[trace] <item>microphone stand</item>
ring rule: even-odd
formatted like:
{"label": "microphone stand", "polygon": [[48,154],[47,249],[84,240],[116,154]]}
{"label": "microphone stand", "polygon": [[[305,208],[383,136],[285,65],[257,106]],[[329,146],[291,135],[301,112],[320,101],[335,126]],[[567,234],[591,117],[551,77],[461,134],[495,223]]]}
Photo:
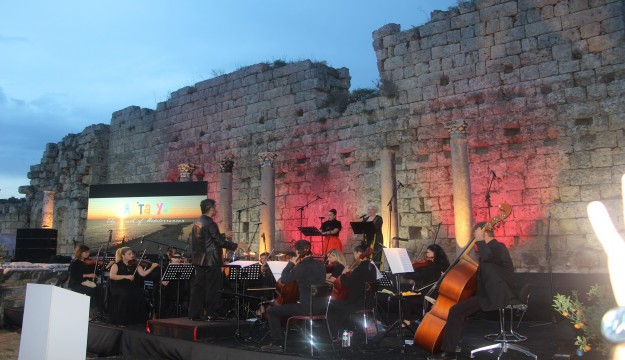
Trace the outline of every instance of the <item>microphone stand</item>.
{"label": "microphone stand", "polygon": [[244,254],[244,255],[249,256],[250,251],[251,247],[252,244],[251,244],[255,237],[255,236],[259,229],[259,227],[261,224],[262,223],[257,223],[253,234],[251,239],[248,241],[247,248]]}
{"label": "microphone stand", "polygon": [[[394,200],[396,199],[398,190],[400,186],[400,183],[396,184],[395,184],[392,196],[387,205],[389,209],[389,230],[388,237],[389,241],[391,239],[392,225],[393,199]],[[390,247],[393,247],[392,243]]]}
{"label": "microphone stand", "polygon": [[[259,204],[250,206],[236,210],[237,212],[237,222],[238,232],[240,235],[242,231],[241,228],[241,214],[243,211],[262,206],[263,205],[267,205],[261,202]],[[246,235],[246,242],[249,242],[249,231]]]}
{"label": "microphone stand", "polygon": [[159,293],[158,313],[158,317],[160,320],[161,316],[162,302],[162,283],[163,271],[164,255],[163,255],[161,246],[158,247],[159,257],[159,266],[160,272],[159,281],[159,285],[158,289]]}
{"label": "microphone stand", "polygon": [[[107,290],[109,285],[108,281],[105,288],[104,283],[105,275],[104,277],[105,270],[108,264],[105,264],[106,259],[108,252],[109,247],[112,241],[112,236],[113,230],[109,228],[109,235],[107,243],[102,259],[102,268],[100,274],[100,282],[101,286],[100,293],[100,297],[102,302],[102,306],[105,311],[108,312],[108,306],[107,302],[108,298]],[[97,259],[96,257],[96,268],[97,266]]]}
{"label": "microphone stand", "polygon": [[318,200],[319,200],[322,198],[317,195],[315,199],[311,201],[310,201],[306,204],[297,208],[297,211],[300,211],[300,227],[303,227],[303,212],[306,207],[311,204]]}
{"label": "microphone stand", "polygon": [[491,206],[492,208],[490,193],[492,184],[493,184],[495,177],[495,173],[491,170],[491,175],[489,181],[485,197],[487,203],[488,215],[488,219],[491,219]]}

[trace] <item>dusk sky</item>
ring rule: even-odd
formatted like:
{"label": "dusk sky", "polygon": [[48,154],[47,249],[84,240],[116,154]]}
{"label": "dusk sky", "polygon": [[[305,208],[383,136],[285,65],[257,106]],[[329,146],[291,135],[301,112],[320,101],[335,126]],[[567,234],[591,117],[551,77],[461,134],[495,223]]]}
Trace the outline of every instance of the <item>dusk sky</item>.
{"label": "dusk sky", "polygon": [[324,61],[336,68],[346,67],[350,69],[352,89],[373,88],[379,76],[372,44],[372,32],[389,23],[397,23],[404,30],[427,23],[432,10],[446,10],[460,0],[403,0],[386,2],[367,0],[331,1],[327,0],[305,1],[270,0],[260,1],[218,1],[200,0],[178,1],[148,0],[36,1],[2,1],[0,12],[0,198],[19,197],[18,186],[30,184],[26,176],[31,165],[39,164],[46,144],[60,142],[68,133],[78,133],[91,124],[109,124],[113,112],[133,105],[154,109],[175,90],[250,65],[278,60],[293,61],[305,60]]}

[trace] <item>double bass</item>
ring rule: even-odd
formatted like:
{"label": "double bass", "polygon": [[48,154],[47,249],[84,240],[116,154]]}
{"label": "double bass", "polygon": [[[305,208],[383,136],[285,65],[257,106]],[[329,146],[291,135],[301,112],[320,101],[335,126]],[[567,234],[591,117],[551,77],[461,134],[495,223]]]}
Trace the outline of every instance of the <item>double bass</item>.
{"label": "double bass", "polygon": [[[474,295],[477,289],[477,275],[479,263],[470,257],[469,254],[475,243],[475,237],[462,250],[462,251],[439,280],[440,286],[433,286],[426,296],[430,295],[438,288],[439,294],[435,304],[429,312],[424,317],[419,327],[415,333],[413,340],[415,344],[432,353],[437,353],[440,349],[450,308],[456,304]],[[484,228],[489,230],[499,223],[504,221],[511,213],[512,210],[509,204],[504,203],[498,207],[502,213],[488,221]]]}

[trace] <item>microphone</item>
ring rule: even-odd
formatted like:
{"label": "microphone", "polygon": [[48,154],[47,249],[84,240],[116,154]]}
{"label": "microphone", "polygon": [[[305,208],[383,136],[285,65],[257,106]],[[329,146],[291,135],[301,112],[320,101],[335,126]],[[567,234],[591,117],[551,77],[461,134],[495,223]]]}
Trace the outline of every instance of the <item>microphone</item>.
{"label": "microphone", "polygon": [[492,169],[491,171],[491,175],[492,173],[493,178],[498,178],[496,174]]}
{"label": "microphone", "polygon": [[259,200],[261,205],[268,205],[264,202]]}
{"label": "microphone", "polygon": [[141,238],[140,243],[141,244],[143,244],[145,235],[144,234]]}
{"label": "microphone", "polygon": [[318,195],[316,195],[317,199],[323,199]]}
{"label": "microphone", "polygon": [[404,187],[404,185],[400,182],[398,180],[398,187]]}
{"label": "microphone", "polygon": [[368,215],[366,214],[359,217],[363,219],[368,217]]}

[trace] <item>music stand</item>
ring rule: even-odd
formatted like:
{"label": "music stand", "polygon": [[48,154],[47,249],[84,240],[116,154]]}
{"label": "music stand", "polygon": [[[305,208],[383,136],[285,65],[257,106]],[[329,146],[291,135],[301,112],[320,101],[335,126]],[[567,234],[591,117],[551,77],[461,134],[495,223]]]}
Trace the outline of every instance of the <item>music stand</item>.
{"label": "music stand", "polygon": [[363,243],[366,244],[366,235],[370,234],[374,234],[376,231],[375,226],[372,222],[368,222],[363,221],[359,222],[350,222],[350,225],[352,229],[354,234],[362,234],[363,236]]}
{"label": "music stand", "polygon": [[235,334],[236,338],[241,336],[240,325],[240,299],[243,294],[239,294],[239,280],[249,280],[258,279],[260,272],[260,265],[254,261],[236,261],[225,265],[223,265],[230,268],[229,276],[229,280],[234,281],[235,285],[234,294],[236,301],[235,313],[237,324],[237,328]]}
{"label": "music stand", "polygon": [[401,290],[399,278],[399,274],[414,272],[411,261],[405,248],[383,248],[384,254],[393,274],[395,275],[395,279],[398,299],[398,320],[390,326],[378,340],[378,343],[391,331],[396,327],[398,327],[399,335],[402,347],[404,344],[402,326],[403,321],[402,306],[403,296]]}
{"label": "music stand", "polygon": [[168,281],[177,280],[176,309],[176,316],[179,317],[181,312],[180,295],[180,280],[189,280],[194,270],[194,265],[189,263],[185,263],[175,264],[169,263],[164,273],[163,273],[161,281]]}
{"label": "music stand", "polygon": [[[310,226],[304,227],[300,226],[298,228],[303,235],[309,237],[312,245],[312,236],[323,236],[323,235],[319,229],[314,226]],[[321,246],[323,252],[323,239],[320,241],[322,242]]]}

